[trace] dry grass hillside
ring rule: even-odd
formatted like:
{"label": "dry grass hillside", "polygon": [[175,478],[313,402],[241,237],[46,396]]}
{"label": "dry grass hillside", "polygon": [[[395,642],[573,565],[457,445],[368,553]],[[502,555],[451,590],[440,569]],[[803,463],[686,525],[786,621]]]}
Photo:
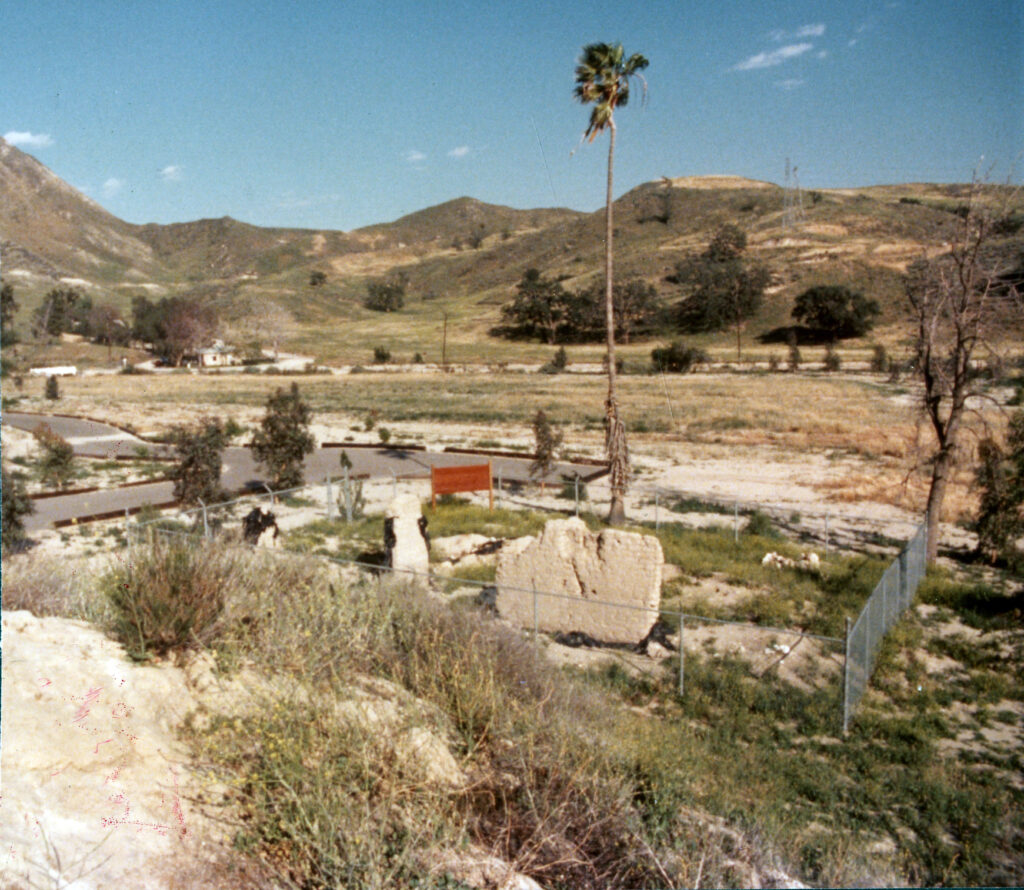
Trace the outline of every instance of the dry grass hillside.
{"label": "dry grass hillside", "polygon": [[[525,271],[532,267],[562,279],[571,290],[599,281],[603,262],[603,209],[588,214],[565,209],[515,210],[462,197],[390,222],[350,232],[262,228],[227,218],[163,225],[134,226],[111,216],[30,157],[4,142],[0,148],[0,215],[5,279],[16,285],[21,329],[44,294],[59,281],[71,282],[98,301],[110,300],[126,311],[132,297],[191,294],[214,303],[225,321],[239,318],[256,299],[271,299],[294,314],[298,323],[287,346],[326,361],[364,362],[375,344],[437,360],[446,333],[449,360],[475,362],[542,358],[536,345],[501,342],[488,335]],[[764,309],[746,328],[747,342],[789,322],[795,295],[816,284],[843,284],[864,292],[882,305],[882,342],[896,342],[902,315],[902,272],[912,259],[941,252],[970,186],[915,184],[809,191],[802,194],[803,218],[797,225],[784,225],[784,190],[776,185],[735,176],[677,177],[641,184],[616,201],[616,268],[621,277],[639,277],[654,285],[667,303],[680,297],[669,277],[678,261],[705,248],[714,230],[729,222],[748,234],[748,256],[767,265],[773,278]],[[384,315],[363,308],[368,281],[392,275],[406,281],[406,302],[401,312]],[[993,185],[985,194],[1007,221],[1004,243],[1008,255],[1023,249],[1018,226],[1024,207],[1021,197]],[[730,342],[727,334],[698,340],[697,345],[713,348]],[[312,288],[310,274],[324,272],[326,283]]]}

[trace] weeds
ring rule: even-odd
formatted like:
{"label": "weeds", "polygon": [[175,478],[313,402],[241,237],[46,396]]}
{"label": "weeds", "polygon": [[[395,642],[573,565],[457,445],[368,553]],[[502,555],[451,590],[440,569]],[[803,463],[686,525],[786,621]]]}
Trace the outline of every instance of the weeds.
{"label": "weeds", "polygon": [[102,622],[103,606],[98,600],[89,578],[68,567],[67,563],[30,552],[21,557],[5,561],[3,569],[3,609],[8,610],[26,610],[39,617],[56,616]]}
{"label": "weeds", "polygon": [[240,571],[238,557],[219,546],[201,542],[191,542],[176,536],[156,536],[151,544],[133,548],[124,561],[117,564],[99,581],[112,610],[111,632],[125,647],[131,657],[138,659],[207,644],[216,638],[224,605],[224,593],[227,583]]}

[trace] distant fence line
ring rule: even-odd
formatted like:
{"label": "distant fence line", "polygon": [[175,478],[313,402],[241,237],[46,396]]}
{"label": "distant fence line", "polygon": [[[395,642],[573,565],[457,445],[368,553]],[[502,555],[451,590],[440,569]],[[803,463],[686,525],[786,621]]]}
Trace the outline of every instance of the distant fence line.
{"label": "distant fence line", "polygon": [[[782,506],[722,493],[710,493],[658,486],[632,485],[629,494],[637,507],[652,506],[654,528],[686,512],[701,512],[721,516],[724,524],[730,524],[737,539],[752,511],[763,513],[779,526],[808,539],[819,541],[826,551],[844,539],[851,545],[864,544],[864,539],[876,546],[897,549],[900,543],[880,531],[892,524],[889,520],[794,504]],[[183,516],[194,516],[208,525],[210,515],[238,505],[269,500],[272,505],[279,499],[323,490],[326,519],[353,519],[356,485],[370,480],[364,475],[350,475],[347,470],[341,474],[285,490],[274,491],[264,484],[265,492],[253,491],[231,500],[178,511]],[[551,474],[546,481],[550,484],[562,484],[566,490],[563,499],[573,504],[572,509],[576,516],[589,501],[588,486],[595,480],[582,475]],[[504,480],[499,467],[494,476],[494,498],[499,506],[506,502],[554,513],[566,511],[532,503],[529,499],[516,496],[523,487],[523,481]],[[384,477],[376,481],[392,484],[392,493],[396,495],[399,482],[429,482],[430,474],[398,475],[392,472],[390,478]],[[693,500],[693,511],[676,509],[677,504]],[[810,527],[804,522],[809,519],[818,521],[819,527]],[[848,528],[853,523],[865,531],[853,532]],[[122,514],[113,511],[102,518],[113,518]],[[714,508],[701,510],[701,506]]]}

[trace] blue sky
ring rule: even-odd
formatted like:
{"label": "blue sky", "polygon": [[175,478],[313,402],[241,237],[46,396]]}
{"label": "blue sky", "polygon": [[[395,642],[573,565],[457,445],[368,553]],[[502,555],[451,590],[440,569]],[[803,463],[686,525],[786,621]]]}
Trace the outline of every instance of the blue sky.
{"label": "blue sky", "polygon": [[575,151],[589,112],[572,99],[574,64],[584,43],[615,42],[649,57],[647,105],[634,98],[617,116],[616,194],[658,177],[729,173],[781,183],[789,156],[805,188],[969,179],[977,164],[995,164],[995,179],[1020,178],[1024,140],[1024,0],[941,0],[770,2],[654,0],[636,5],[607,2],[402,2],[282,0],[131,0],[0,0],[0,133],[117,215],[132,222],[171,222],[228,215],[256,224],[348,229],[383,221],[462,195],[516,207],[563,206],[592,211],[603,205],[606,136]]}

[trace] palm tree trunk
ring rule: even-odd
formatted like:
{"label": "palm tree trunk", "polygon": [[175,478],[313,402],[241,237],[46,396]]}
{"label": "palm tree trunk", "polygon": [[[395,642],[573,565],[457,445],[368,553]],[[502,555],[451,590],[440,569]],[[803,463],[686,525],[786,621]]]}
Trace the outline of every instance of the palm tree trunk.
{"label": "palm tree trunk", "polygon": [[610,501],[608,521],[612,525],[619,525],[625,521],[624,498],[629,471],[628,454],[624,425],[619,416],[615,389],[616,375],[613,277],[613,167],[616,130],[614,119],[609,119],[610,134],[608,162],[606,209],[605,278],[608,392],[606,403],[606,447],[609,461]]}

